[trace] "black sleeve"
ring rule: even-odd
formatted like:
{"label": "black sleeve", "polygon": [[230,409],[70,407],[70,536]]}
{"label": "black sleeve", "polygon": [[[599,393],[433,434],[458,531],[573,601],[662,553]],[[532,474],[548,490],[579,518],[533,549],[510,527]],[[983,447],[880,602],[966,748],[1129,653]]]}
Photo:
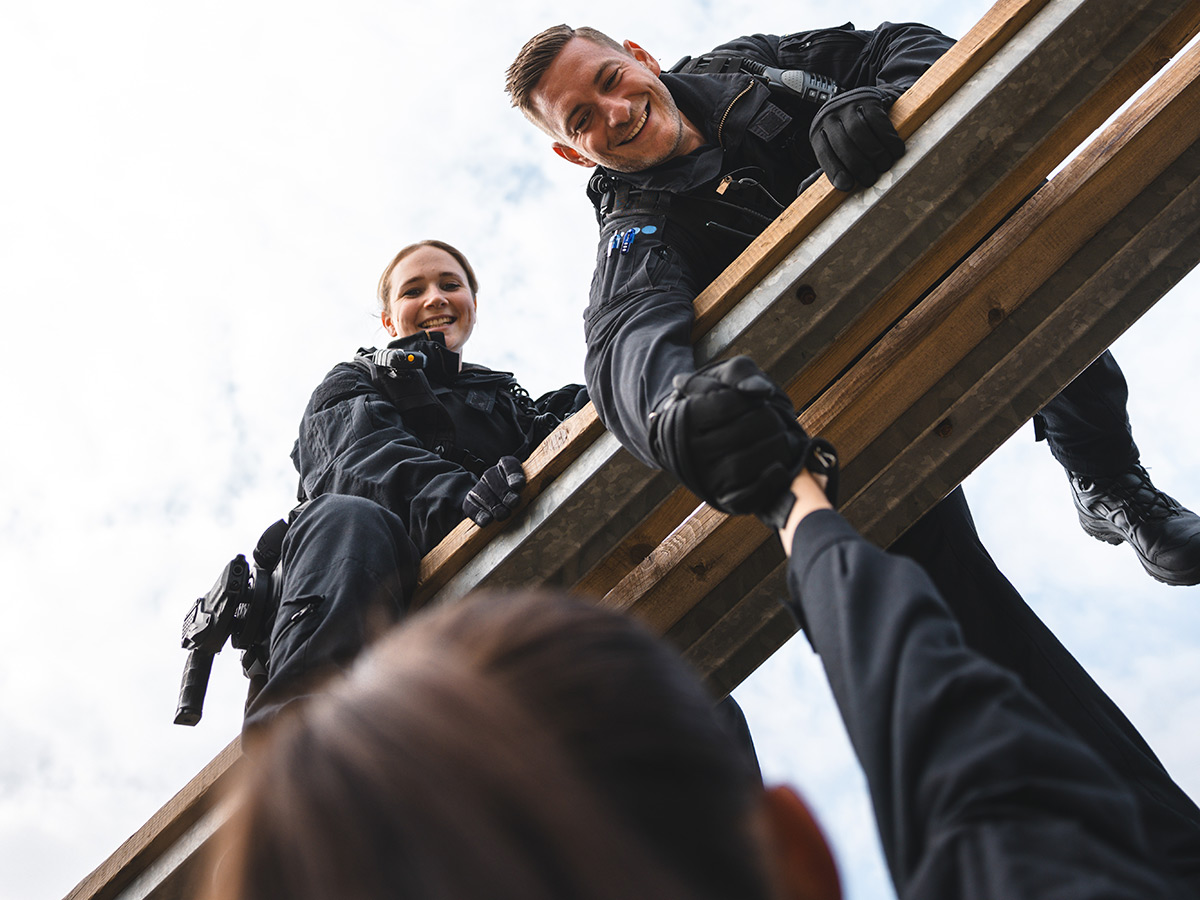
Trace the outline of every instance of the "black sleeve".
{"label": "black sleeve", "polygon": [[293,457],[307,499],[328,493],[355,495],[374,501],[400,516],[422,555],[434,547],[463,517],[461,503],[478,479],[468,471],[423,447],[406,428],[400,412],[374,388],[367,373],[349,363],[336,366],[315,391],[304,413]]}
{"label": "black sleeve", "polygon": [[[686,256],[665,234],[666,218],[655,216],[624,216],[610,220],[602,230],[585,323],[586,352],[585,375],[589,394],[603,423],[623,445],[647,465],[658,467],[649,450],[648,415],[669,392],[674,375],[688,375],[696,370],[691,339],[697,285]],[[626,234],[633,226],[640,229],[624,253],[620,247],[610,250],[614,235]]]}
{"label": "black sleeve", "polygon": [[910,560],[885,553],[866,542],[834,511],[819,511],[804,518],[796,532],[787,574],[792,604],[807,623],[808,635],[821,658],[852,743],[865,772],[889,866],[900,897],[1014,900],[1021,898],[1137,898],[1177,896],[1151,862],[1130,790],[1091,750],[1041,705],[1016,677],[967,648],[954,619],[922,569]]}
{"label": "black sleeve", "polygon": [[734,52],[771,66],[811,71],[831,77],[844,89],[890,84],[907,90],[955,41],[933,28],[915,23],[885,23],[872,31],[857,30],[850,24],[837,28],[799,32],[783,36],[758,34],[742,37],[721,46],[715,50]]}

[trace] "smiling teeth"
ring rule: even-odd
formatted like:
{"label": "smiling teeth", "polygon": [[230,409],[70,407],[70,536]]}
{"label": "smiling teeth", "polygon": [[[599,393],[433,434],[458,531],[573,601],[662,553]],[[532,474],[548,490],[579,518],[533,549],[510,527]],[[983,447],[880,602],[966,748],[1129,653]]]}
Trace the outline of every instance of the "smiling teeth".
{"label": "smiling teeth", "polygon": [[644,111],[636,126],[630,135],[620,143],[625,144],[633,140],[641,131],[648,117],[648,106]]}
{"label": "smiling teeth", "polygon": [[449,324],[455,321],[455,317],[442,316],[440,317],[436,317],[421,323],[421,328],[426,328],[445,324]]}

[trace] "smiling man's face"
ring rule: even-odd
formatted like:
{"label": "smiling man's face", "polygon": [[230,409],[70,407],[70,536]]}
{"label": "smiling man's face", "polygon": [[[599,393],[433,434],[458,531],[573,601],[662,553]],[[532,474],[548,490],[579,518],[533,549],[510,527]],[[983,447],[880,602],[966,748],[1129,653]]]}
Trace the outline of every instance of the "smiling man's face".
{"label": "smiling man's face", "polygon": [[691,151],[703,143],[700,134],[682,115],[659,76],[660,68],[656,60],[634,43],[626,41],[627,54],[580,37],[574,37],[565,44],[530,95],[537,114],[556,138],[554,151],[569,161],[587,167],[599,164],[618,172],[639,172]]}

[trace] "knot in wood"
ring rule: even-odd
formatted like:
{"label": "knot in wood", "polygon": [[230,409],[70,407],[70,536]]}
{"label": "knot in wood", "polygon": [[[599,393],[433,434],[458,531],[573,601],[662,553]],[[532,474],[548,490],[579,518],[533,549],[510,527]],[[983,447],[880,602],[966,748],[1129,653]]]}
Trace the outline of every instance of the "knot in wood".
{"label": "knot in wood", "polygon": [[812,286],[805,284],[797,288],[795,294],[798,301],[803,305],[810,305],[814,303],[816,299],[816,293]]}

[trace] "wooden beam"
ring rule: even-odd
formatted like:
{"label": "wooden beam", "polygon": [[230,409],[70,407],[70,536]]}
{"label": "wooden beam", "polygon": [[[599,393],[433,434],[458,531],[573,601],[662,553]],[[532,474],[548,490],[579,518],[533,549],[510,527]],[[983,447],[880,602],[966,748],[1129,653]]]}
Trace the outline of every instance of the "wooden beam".
{"label": "wooden beam", "polygon": [[[813,408],[813,417],[831,413],[830,430],[861,448],[846,471],[848,487],[856,494],[846,507],[875,539],[887,542],[899,534],[910,511],[957,483],[1200,261],[1200,45],[1189,51],[1141,98],[972,257],[972,264],[957,271]],[[915,355],[939,362],[921,377],[922,385],[902,388],[895,403],[909,406],[903,418],[930,423],[918,430],[894,425],[879,429],[869,421],[879,409],[875,391],[890,391],[913,370]],[[909,481],[926,483],[925,498],[900,516],[887,514],[907,493],[896,488]],[[839,391],[851,378],[871,388],[839,411]],[[903,361],[889,368],[902,344]]]}
{"label": "wooden beam", "polygon": [[[1160,47],[1146,51],[1147,41],[1187,0],[1002,0],[898,102],[893,114],[902,133],[911,136],[919,124],[928,124],[894,172],[884,178],[892,187],[853,195],[839,194],[823,179],[801,197],[697,300],[697,329],[713,331],[697,348],[701,360],[729,351],[748,351],[782,381],[793,373],[776,370],[805,346],[823,346],[861,313],[913,258],[878,235],[908,235],[909,243],[923,245],[937,235],[955,232],[984,189],[970,178],[993,183],[1032,147],[1053,146],[990,200],[996,209],[974,237],[963,231],[963,252],[989,228],[1084,136],[1166,57]],[[588,518],[559,515],[543,503],[534,511],[482,532],[466,522],[430,553],[422,569],[421,600],[450,584],[449,598],[488,583],[502,584],[519,577],[565,584],[605,559],[628,559],[646,544],[632,533],[641,523],[635,508],[600,532],[588,533]],[[532,483],[523,494],[532,503],[544,465],[568,472],[579,508],[590,498],[602,510],[609,497],[635,496],[650,478],[615,460],[592,458],[587,466],[561,463],[560,454],[579,455],[573,439],[534,455],[526,466]],[[765,301],[761,295],[781,280],[777,272],[752,294],[760,299],[742,304],[747,288],[777,259],[819,226],[842,239],[820,241],[824,253],[815,266],[826,272],[829,284],[859,284],[854,298],[812,280],[820,302],[804,308],[787,290]],[[590,553],[561,572],[545,571],[550,554],[537,549],[545,534],[560,550],[572,540]],[[644,530],[670,532],[678,523],[660,514]],[[1097,85],[1108,85],[1083,113],[1076,109],[1098,91]],[[980,133],[998,146],[982,153]],[[634,478],[626,488],[616,487],[616,475]],[[722,312],[732,309],[718,329],[709,329]],[[926,287],[939,277],[943,269],[926,276]],[[1045,142],[1046,131],[1056,131],[1057,141]],[[925,231],[914,235],[915,223],[925,221]],[[1046,98],[1039,106],[1030,105],[1029,97]],[[1071,128],[1056,125],[1069,115]],[[839,217],[825,221],[840,206]]]}
{"label": "wooden beam", "polygon": [[837,340],[818,350],[814,359],[798,374],[794,375],[788,389],[799,408],[804,408],[867,349],[1023,199],[1084,139],[1172,57],[1200,29],[1200,4],[1192,4],[1179,11],[1168,24],[1143,45],[1136,54],[1112,75],[1110,92],[1097,92],[1062,121],[1059,127],[1028,154],[1015,169],[992,188],[973,209],[972,215],[933,239],[914,264],[868,304],[861,315]]}
{"label": "wooden beam", "polygon": [[679,486],[655,509],[654,513],[643,521],[581,579],[574,584],[573,591],[581,595],[601,597],[620,581],[629,571],[640,563],[692,513],[700,507],[701,501],[684,487]]}
{"label": "wooden beam", "polygon": [[[812,371],[797,404],[801,409],[933,285],[1160,67],[1171,51],[1196,33],[1198,6],[1185,0],[1101,0],[1048,6],[909,141],[906,156],[872,188],[850,195],[696,344],[699,361],[741,351],[749,354],[782,384],[788,382],[836,343],[838,350]],[[741,258],[767,251],[756,241]]]}
{"label": "wooden beam", "polygon": [[[844,463],[844,514],[871,539],[885,546],[947,493],[1200,260],[1200,48],[1192,48],[1141,98],[811,407],[801,420],[838,444]],[[711,589],[688,574],[720,567],[727,573],[757,552],[761,533],[757,525],[708,510],[694,517],[686,540],[664,546],[651,575],[648,564],[617,587],[606,603],[638,612],[644,607],[656,622],[678,623],[689,615],[688,604]],[[779,579],[763,566],[764,580]]]}
{"label": "wooden beam", "polygon": [[[999,0],[965,36],[928,70],[914,87],[898,100],[890,114],[900,136],[906,139],[1003,48],[1047,4],[1047,0]],[[694,337],[698,338],[710,330],[798,244],[838,206],[847,195],[834,190],[828,179],[823,176],[800,197],[736,260],[697,298]]]}

